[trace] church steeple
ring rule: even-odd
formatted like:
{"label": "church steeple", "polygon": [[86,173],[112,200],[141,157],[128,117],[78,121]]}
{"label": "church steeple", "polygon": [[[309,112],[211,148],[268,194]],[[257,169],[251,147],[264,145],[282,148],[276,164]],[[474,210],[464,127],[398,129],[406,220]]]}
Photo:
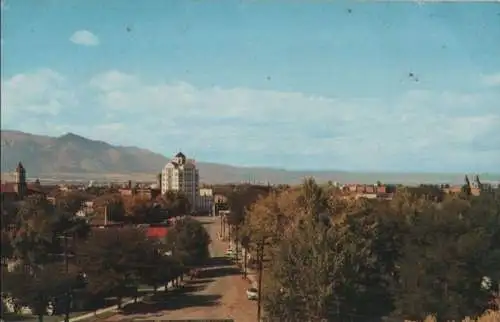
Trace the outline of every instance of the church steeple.
{"label": "church steeple", "polygon": [[27,185],[26,182],[26,171],[22,163],[20,162],[19,162],[17,167],[16,168],[15,181],[16,185],[15,187],[18,194],[20,198],[23,198],[26,192]]}

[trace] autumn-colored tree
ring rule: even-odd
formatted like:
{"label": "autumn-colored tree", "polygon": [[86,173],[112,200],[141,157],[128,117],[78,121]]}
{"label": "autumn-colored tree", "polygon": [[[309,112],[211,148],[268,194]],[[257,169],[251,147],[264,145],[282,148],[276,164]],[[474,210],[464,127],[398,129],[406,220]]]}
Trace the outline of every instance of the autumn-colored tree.
{"label": "autumn-colored tree", "polygon": [[173,217],[189,214],[191,207],[188,199],[183,193],[175,191],[168,191],[163,195],[156,199],[162,209],[164,209]]}
{"label": "autumn-colored tree", "polygon": [[93,200],[93,208],[95,216],[99,218],[103,218],[103,220],[106,215],[108,221],[123,221],[125,216],[125,207],[121,195],[117,193],[109,194],[102,195]]}
{"label": "autumn-colored tree", "polygon": [[82,208],[84,202],[89,201],[93,199],[92,195],[81,191],[69,191],[67,192],[63,192],[59,194],[56,198],[56,207],[62,212],[66,212],[69,214],[73,215]]}
{"label": "autumn-colored tree", "polygon": [[[422,187],[429,190],[418,193],[409,189],[400,188],[393,201],[358,199],[345,199],[331,189],[319,187],[313,181],[307,181],[298,189],[289,189],[258,200],[251,208],[245,220],[244,235],[250,237],[249,246],[266,238],[267,256],[272,259],[264,272],[265,290],[263,297],[265,311],[271,321],[279,319],[289,321],[346,320],[355,319],[362,321],[390,316],[397,320],[425,318],[429,312],[435,313],[439,319],[459,319],[480,314],[497,295],[500,267],[500,194],[483,192],[480,196],[448,197],[442,199],[434,187]],[[486,275],[493,283],[487,288],[479,286]],[[329,217],[333,220],[317,220]]]}
{"label": "autumn-colored tree", "polygon": [[99,197],[105,195],[115,194],[119,193],[118,189],[113,187],[103,187],[93,186],[85,189],[85,191],[86,193],[95,197]]}

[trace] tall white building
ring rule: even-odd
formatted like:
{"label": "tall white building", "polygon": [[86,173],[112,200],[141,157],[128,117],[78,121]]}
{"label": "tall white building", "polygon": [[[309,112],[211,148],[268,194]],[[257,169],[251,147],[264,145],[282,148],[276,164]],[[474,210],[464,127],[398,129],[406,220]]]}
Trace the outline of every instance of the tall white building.
{"label": "tall white building", "polygon": [[166,164],[162,171],[161,182],[161,193],[163,194],[169,191],[179,191],[187,196],[193,211],[196,208],[199,185],[199,174],[195,164],[195,161],[191,159],[187,159],[183,153],[179,152],[170,162]]}

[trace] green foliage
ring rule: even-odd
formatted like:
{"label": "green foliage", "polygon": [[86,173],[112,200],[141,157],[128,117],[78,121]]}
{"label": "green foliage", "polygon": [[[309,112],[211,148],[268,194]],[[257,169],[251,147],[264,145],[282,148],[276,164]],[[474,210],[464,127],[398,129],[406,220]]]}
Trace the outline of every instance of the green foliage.
{"label": "green foliage", "polygon": [[228,225],[239,226],[244,222],[245,214],[248,208],[260,198],[264,197],[269,194],[270,190],[269,187],[260,186],[244,185],[236,186],[227,194],[228,206],[230,210],[230,213],[228,217]]}
{"label": "green foliage", "polygon": [[9,232],[13,249],[13,255],[27,263],[38,266],[58,259],[52,255],[62,253],[61,239],[58,236],[67,235],[77,238],[86,238],[90,228],[84,220],[76,217],[69,212],[65,208],[61,209],[52,205],[42,196],[35,195],[27,198],[19,204],[15,223]]}
{"label": "green foliage", "polygon": [[14,250],[12,246],[12,242],[11,238],[12,238],[8,231],[2,229],[1,234],[1,252],[2,264],[4,264],[4,261],[8,259],[12,258],[13,254],[14,254]]}
{"label": "green foliage", "polygon": [[190,212],[191,206],[188,199],[183,193],[174,191],[167,191],[164,195],[160,196],[157,200],[162,208],[167,210],[170,215],[174,217],[188,214]]}
{"label": "green foliage", "polygon": [[99,218],[104,218],[107,214],[107,221],[115,221],[117,222],[124,221],[126,212],[124,203],[122,197],[117,192],[112,194],[105,194],[98,197],[93,201],[94,205],[93,206],[96,216],[99,216]]}
{"label": "green foliage", "polygon": [[69,191],[71,192],[66,192],[57,196],[56,201],[56,206],[59,210],[59,211],[73,215],[82,208],[83,203],[92,199],[92,196],[86,193],[77,191]]}
{"label": "green foliage", "polygon": [[175,225],[169,229],[166,239],[166,245],[172,252],[172,256],[177,259],[186,267],[194,266],[202,264],[209,258],[209,252],[208,247],[211,241],[208,233],[200,222],[188,217],[181,220],[176,221]]}
{"label": "green foliage", "polygon": [[149,255],[143,267],[139,271],[139,275],[141,282],[150,285],[157,287],[159,285],[166,284],[172,280],[180,275],[179,269],[180,265],[174,258],[165,255],[163,250],[158,246],[152,248],[153,250]]}
{"label": "green foliage", "polygon": [[70,274],[66,274],[63,267],[59,264],[51,264],[41,268],[37,268],[27,265],[19,265],[11,272],[7,272],[2,276],[5,283],[3,284],[2,291],[15,299],[16,304],[24,306],[29,306],[33,311],[35,315],[42,316],[46,314],[49,303],[54,301],[56,297],[62,296],[68,289],[71,284],[74,283],[76,277]]}
{"label": "green foliage", "polygon": [[[497,291],[500,274],[500,194],[496,191],[483,191],[479,197],[469,195],[465,198],[445,197],[433,186],[421,186],[415,191],[409,189],[400,191],[393,201],[363,200],[345,202],[317,186],[313,180],[306,180],[296,196],[285,191],[276,197],[276,201],[261,200],[253,207],[252,220],[245,224],[253,230],[251,237],[267,231],[270,222],[281,216],[288,218],[281,238],[269,240],[273,257],[265,277],[263,303],[268,319],[290,321],[349,320],[354,317],[361,321],[377,319],[388,316],[401,321],[407,319],[423,320],[429,313],[433,313],[440,319],[460,319],[481,314]],[[330,227],[313,218],[320,212],[331,214]],[[481,282],[486,275],[494,281],[491,289],[481,288]],[[289,210],[282,204],[287,201],[292,205]],[[296,221],[290,219],[293,214],[286,211],[296,212]]]}
{"label": "green foliage", "polygon": [[328,206],[328,202],[327,197],[323,188],[318,185],[313,178],[308,178],[304,180],[301,189],[301,194],[299,197],[299,204],[303,209],[307,215],[311,218],[319,219],[320,214],[324,213]]}
{"label": "green foliage", "polygon": [[88,279],[87,290],[93,294],[115,294],[121,296],[125,295],[126,287],[132,285],[137,285],[141,276],[144,276],[143,270],[150,267],[150,259],[155,249],[151,241],[147,239],[143,231],[133,228],[115,228],[117,229],[96,230],[92,232],[88,239],[77,248],[76,255],[78,265],[86,274]]}

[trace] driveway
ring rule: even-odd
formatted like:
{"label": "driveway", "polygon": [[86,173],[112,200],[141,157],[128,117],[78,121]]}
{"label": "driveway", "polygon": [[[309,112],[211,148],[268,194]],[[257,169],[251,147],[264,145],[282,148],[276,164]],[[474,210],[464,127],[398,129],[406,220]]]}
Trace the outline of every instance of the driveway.
{"label": "driveway", "polygon": [[220,228],[219,218],[203,217],[198,219],[204,224],[212,239],[210,247],[211,261],[201,273],[198,279],[187,282],[184,288],[167,294],[159,307],[149,307],[145,304],[140,313],[122,314],[114,316],[106,321],[117,321],[134,319],[138,321],[144,319],[167,320],[222,319],[232,319],[237,322],[252,322],[256,321],[257,306],[255,301],[251,301],[246,298],[246,290],[249,286],[248,281],[244,280],[236,267],[227,259],[223,257],[227,244],[217,239],[217,233]]}

